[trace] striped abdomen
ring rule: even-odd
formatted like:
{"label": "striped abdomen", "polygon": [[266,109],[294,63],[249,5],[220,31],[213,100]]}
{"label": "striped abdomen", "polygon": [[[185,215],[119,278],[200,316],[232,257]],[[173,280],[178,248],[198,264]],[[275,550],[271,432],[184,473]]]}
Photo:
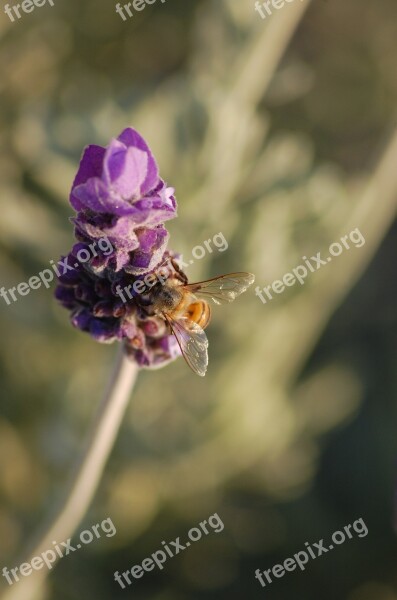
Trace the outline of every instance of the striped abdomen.
{"label": "striped abdomen", "polygon": [[210,305],[205,301],[201,300],[197,300],[190,304],[189,305],[186,310],[185,315],[188,318],[199,325],[203,329],[205,329],[209,323],[211,315]]}

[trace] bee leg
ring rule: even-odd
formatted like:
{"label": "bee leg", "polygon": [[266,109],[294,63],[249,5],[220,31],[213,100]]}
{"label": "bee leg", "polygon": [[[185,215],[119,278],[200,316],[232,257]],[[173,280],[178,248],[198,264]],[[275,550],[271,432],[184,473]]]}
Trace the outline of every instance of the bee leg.
{"label": "bee leg", "polygon": [[183,283],[186,284],[188,283],[188,279],[186,275],[181,269],[175,260],[175,259],[171,258],[171,263],[173,267],[181,277],[183,279]]}

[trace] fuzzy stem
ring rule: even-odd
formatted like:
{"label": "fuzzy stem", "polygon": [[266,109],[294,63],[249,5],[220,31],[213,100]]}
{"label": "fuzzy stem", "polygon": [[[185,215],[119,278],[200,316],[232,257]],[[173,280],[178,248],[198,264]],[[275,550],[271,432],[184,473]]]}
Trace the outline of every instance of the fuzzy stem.
{"label": "fuzzy stem", "polygon": [[[136,379],[138,367],[128,359],[120,346],[112,376],[89,433],[84,450],[75,468],[65,499],[49,520],[28,545],[29,550],[24,562],[30,562],[34,556],[39,556],[43,551],[53,549],[53,541],[62,542],[71,537],[86,513],[100,481],[107,460],[112,448],[128,403],[131,391]],[[34,600],[40,592],[41,585],[49,572],[45,565],[41,570],[33,570],[32,574],[27,577],[20,577],[20,581],[15,583],[1,596],[2,600]]]}

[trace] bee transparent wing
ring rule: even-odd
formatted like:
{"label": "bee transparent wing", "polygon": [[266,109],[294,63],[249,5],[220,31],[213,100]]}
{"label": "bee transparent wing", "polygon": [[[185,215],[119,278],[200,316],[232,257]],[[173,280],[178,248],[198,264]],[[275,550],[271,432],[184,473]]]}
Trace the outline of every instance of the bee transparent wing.
{"label": "bee transparent wing", "polygon": [[172,319],[168,314],[163,314],[169,324],[182,352],[183,357],[192,370],[197,374],[201,376],[205,376],[208,364],[208,340],[204,331],[198,324],[186,318]]}
{"label": "bee transparent wing", "polygon": [[204,281],[186,285],[183,287],[198,297],[211,298],[217,304],[222,304],[232,302],[239,295],[245,292],[250,285],[254,282],[255,278],[253,274],[245,272],[238,272],[220,276]]}

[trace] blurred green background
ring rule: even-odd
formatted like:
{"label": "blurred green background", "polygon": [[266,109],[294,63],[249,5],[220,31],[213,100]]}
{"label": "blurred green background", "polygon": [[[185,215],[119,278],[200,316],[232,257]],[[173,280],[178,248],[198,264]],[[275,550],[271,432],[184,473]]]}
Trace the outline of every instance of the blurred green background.
{"label": "blurred green background", "polygon": [[[263,288],[298,264],[358,226],[367,241],[363,248],[353,249],[264,306],[251,290],[232,305],[215,311],[209,330],[210,362],[206,379],[195,377],[181,359],[163,370],[142,372],[98,492],[80,530],[110,516],[119,531],[63,559],[50,576],[40,598],[54,600],[138,598],[156,600],[220,599],[397,600],[397,546],[393,529],[397,455],[396,416],[396,266],[397,227],[394,222],[397,193],[396,99],[397,11],[395,0],[331,0],[289,4],[263,22],[249,0],[169,0],[156,3],[124,23],[110,0],[56,1],[54,8],[47,5],[13,23],[0,13],[0,93],[1,285],[9,288],[37,273],[68,250],[73,242],[68,195],[83,147],[90,142],[104,145],[127,125],[137,128],[153,148],[163,177],[176,188],[180,217],[169,224],[172,248],[189,256],[193,247],[221,231],[230,244],[227,252],[208,255],[188,272],[192,280],[238,270],[252,271]],[[42,288],[8,306],[1,298],[0,527],[0,567],[12,568],[34,529],[60,497],[111,370],[116,347],[102,346],[69,325],[67,313],[53,300],[53,290]],[[208,536],[122,592],[113,579],[114,570],[125,571],[159,549],[161,542],[181,536],[216,511],[226,526],[222,533]],[[255,568],[268,569],[302,549],[361,517],[369,529],[368,537],[353,539],[308,565],[306,572],[292,572],[263,590],[254,578]]]}

